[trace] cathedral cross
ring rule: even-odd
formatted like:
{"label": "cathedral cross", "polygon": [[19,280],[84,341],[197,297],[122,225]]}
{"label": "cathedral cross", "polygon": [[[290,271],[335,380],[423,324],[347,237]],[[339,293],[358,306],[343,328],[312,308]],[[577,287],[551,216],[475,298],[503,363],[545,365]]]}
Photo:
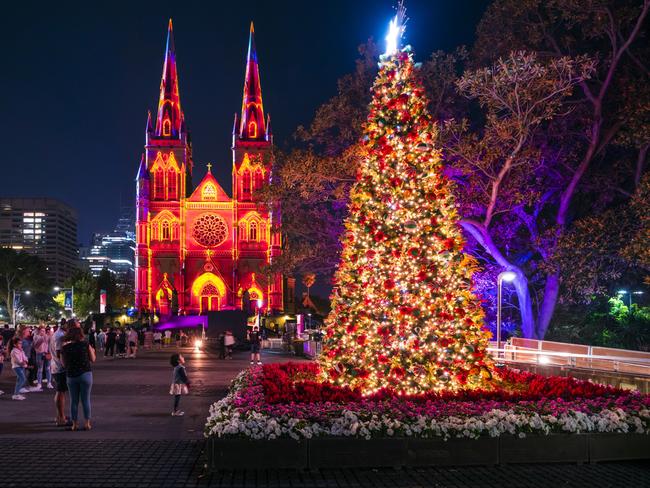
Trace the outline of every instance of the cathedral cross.
{"label": "cathedral cross", "polygon": [[212,164],[210,163],[207,164],[208,172],[212,172],[211,171]]}

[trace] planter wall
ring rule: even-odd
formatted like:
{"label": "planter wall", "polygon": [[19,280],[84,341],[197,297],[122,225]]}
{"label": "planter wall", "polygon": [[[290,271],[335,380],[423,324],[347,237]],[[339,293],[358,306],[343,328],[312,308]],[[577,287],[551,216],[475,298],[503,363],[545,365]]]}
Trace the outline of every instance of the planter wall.
{"label": "planter wall", "polygon": [[531,436],[523,438],[507,436],[493,438],[483,437],[476,439],[429,439],[395,438],[366,440],[354,438],[317,438],[306,440],[279,439],[267,441],[257,441],[244,439],[210,438],[207,442],[208,467],[211,472],[223,469],[251,468],[251,459],[254,459],[254,467],[259,469],[278,468],[310,469],[340,467],[374,467],[490,465],[516,463],[540,463],[563,462],[581,463],[602,461],[650,459],[650,435],[626,434],[554,434],[547,436]]}

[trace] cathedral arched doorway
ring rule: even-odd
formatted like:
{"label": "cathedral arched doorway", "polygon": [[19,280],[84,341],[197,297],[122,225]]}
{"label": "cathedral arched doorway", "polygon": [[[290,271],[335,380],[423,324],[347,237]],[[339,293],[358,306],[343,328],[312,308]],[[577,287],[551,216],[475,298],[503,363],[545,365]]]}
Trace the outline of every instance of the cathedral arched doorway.
{"label": "cathedral arched doorway", "polygon": [[207,272],[197,277],[192,286],[192,293],[198,303],[200,313],[220,310],[224,304],[224,300],[226,295],[226,288],[222,279],[218,276],[212,273]]}

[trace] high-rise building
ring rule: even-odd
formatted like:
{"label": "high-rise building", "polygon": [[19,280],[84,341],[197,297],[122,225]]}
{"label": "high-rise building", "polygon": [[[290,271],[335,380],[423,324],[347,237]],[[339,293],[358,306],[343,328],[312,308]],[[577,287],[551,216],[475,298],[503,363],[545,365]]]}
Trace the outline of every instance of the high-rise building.
{"label": "high-rise building", "polygon": [[164,315],[170,313],[171,303],[177,303],[179,313],[191,314],[242,308],[251,301],[264,310],[284,310],[286,282],[280,273],[266,273],[266,266],[281,253],[280,235],[272,230],[272,220],[279,218],[277,213],[256,203],[252,194],[269,181],[272,167],[272,137],[269,120],[264,115],[258,61],[252,22],[250,30],[241,115],[233,124],[232,197],[227,194],[211,172],[211,165],[196,188],[192,187],[192,146],[181,106],[172,25],[170,21],[156,118],[149,116],[146,127],[145,148],[137,174],[136,249],[136,306],[142,310],[152,310]]}
{"label": "high-rise building", "polygon": [[91,246],[82,258],[87,264],[90,271],[96,278],[102,270],[106,269],[114,275],[118,284],[132,284],[134,279],[135,251],[134,213],[132,208],[122,209],[122,214],[113,232],[106,234],[97,233],[93,235]]}
{"label": "high-rise building", "polygon": [[77,227],[77,213],[73,208],[58,200],[51,198],[0,198],[0,247],[10,248],[36,255],[42,259],[47,266],[48,274],[54,285],[60,286],[74,273],[78,266]]}

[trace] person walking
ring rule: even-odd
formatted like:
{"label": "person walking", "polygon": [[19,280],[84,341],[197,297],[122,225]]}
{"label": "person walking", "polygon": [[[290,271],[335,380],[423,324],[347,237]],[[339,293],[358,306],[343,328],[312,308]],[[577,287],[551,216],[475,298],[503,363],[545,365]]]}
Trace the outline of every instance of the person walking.
{"label": "person walking", "polygon": [[232,359],[232,354],[233,348],[235,344],[235,338],[231,330],[227,330],[225,333],[224,338],[224,343],[226,351],[226,359]]}
{"label": "person walking", "polygon": [[164,336],[165,340],[164,341],[164,346],[167,347],[171,346],[172,335],[172,331],[168,329],[166,331],[165,329]]}
{"label": "person walking", "polygon": [[170,363],[174,369],[172,373],[172,381],[169,394],[174,396],[173,410],[171,414],[173,416],[183,416],[185,412],[179,410],[180,396],[189,394],[190,383],[185,368],[185,358],[180,354],[173,354],[170,359]]}
{"label": "person walking", "polygon": [[162,333],[159,331],[155,331],[153,334],[153,338],[154,350],[159,350],[161,349],[162,337]]}
{"label": "person walking", "polygon": [[44,327],[40,326],[37,331],[33,341],[33,347],[35,355],[35,361],[37,369],[35,390],[42,390],[42,384],[44,369],[47,381],[47,388],[53,389],[50,365],[52,357],[50,353],[49,344],[49,338]]}
{"label": "person walking", "polygon": [[25,370],[28,366],[28,360],[23,350],[23,340],[19,337],[12,338],[12,345],[13,347],[10,354],[11,358],[11,365],[16,377],[16,382],[13,397],[12,395],[12,400],[24,400],[27,398],[21,394],[28,392],[27,387],[27,379]]}
{"label": "person walking", "polygon": [[110,356],[114,359],[116,340],[116,334],[115,330],[111,327],[107,335],[106,340],[106,344],[104,354],[104,356]]}
{"label": "person walking", "polygon": [[[62,362],[61,356],[64,340],[68,328],[67,324],[63,318],[61,323],[50,339],[49,349],[52,355],[51,367],[51,371],[54,382],[55,390],[54,400],[56,412],[56,425],[62,427],[71,426],[71,422],[66,417],[65,413],[66,393],[68,392],[66,372]],[[75,322],[70,319],[70,325],[75,327]]]}
{"label": "person walking", "polygon": [[69,329],[64,339],[66,343],[63,347],[61,356],[63,365],[66,369],[67,383],[70,394],[70,418],[72,423],[70,430],[78,430],[78,413],[79,401],[82,405],[85,421],[83,430],[91,430],[91,393],[93,381],[91,364],[96,360],[96,354],[94,348],[88,344],[80,327],[74,327]]}
{"label": "person walking", "polygon": [[106,339],[106,333],[104,329],[100,329],[99,333],[97,335],[97,349],[101,351],[105,351]]}
{"label": "person walking", "polygon": [[127,339],[125,331],[121,330],[118,330],[116,338],[117,352],[116,357],[125,358],[126,356],[126,349]]}
{"label": "person walking", "polygon": [[250,342],[251,346],[250,364],[253,365],[256,361],[258,366],[262,364],[260,356],[261,338],[258,325],[254,325],[251,330],[248,331],[248,341]]}
{"label": "person walking", "polygon": [[128,357],[132,358],[136,358],[137,349],[138,343],[138,334],[135,329],[131,328],[128,332],[127,336],[128,346],[128,350],[129,352]]}

